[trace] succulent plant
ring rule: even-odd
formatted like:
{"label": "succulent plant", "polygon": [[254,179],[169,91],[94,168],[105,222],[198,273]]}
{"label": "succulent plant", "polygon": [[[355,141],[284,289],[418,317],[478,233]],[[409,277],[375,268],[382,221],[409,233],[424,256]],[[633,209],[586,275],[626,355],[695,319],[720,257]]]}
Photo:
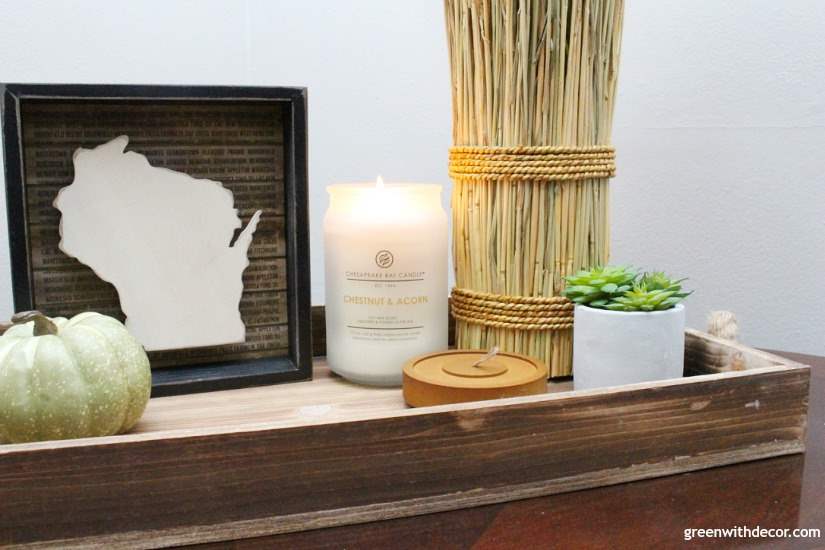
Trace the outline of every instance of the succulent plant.
{"label": "succulent plant", "polygon": [[637,271],[627,266],[603,266],[588,271],[584,270],[566,278],[567,286],[562,294],[577,305],[585,305],[596,308],[604,308],[616,298],[622,296],[631,289],[638,276]]}
{"label": "succulent plant", "polygon": [[692,293],[682,290],[682,283],[685,279],[673,280],[662,272],[646,273],[640,277],[638,273],[631,268],[623,266],[605,266],[586,271],[580,271],[573,276],[565,277],[568,285],[562,294],[578,305],[617,311],[658,311],[672,308]]}
{"label": "succulent plant", "polygon": [[645,273],[640,280],[639,284],[649,290],[661,290],[672,291],[683,294],[683,298],[690,294],[690,292],[681,292],[681,283],[686,280],[686,278],[675,280],[671,279],[663,272],[654,272],[650,273]]}

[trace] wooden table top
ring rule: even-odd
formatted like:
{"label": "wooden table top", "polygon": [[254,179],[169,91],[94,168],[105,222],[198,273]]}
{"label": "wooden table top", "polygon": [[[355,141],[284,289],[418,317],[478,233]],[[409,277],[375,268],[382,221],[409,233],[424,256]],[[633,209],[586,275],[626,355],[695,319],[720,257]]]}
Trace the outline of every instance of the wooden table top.
{"label": "wooden table top", "polygon": [[729,528],[738,526],[772,528],[819,528],[823,535],[818,539],[692,539],[690,547],[739,548],[825,548],[825,357],[775,352],[812,367],[806,453],[602,488],[429,515],[238,541],[226,544],[202,545],[198,548],[346,548],[439,549],[466,548],[482,549],[515,548],[670,548],[684,546],[684,530],[688,528]]}

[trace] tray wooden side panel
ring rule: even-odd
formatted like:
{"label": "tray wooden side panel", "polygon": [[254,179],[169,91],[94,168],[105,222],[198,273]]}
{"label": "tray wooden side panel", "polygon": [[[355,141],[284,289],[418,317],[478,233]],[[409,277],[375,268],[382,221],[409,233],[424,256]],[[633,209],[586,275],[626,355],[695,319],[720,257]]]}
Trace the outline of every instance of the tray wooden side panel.
{"label": "tray wooden side panel", "polygon": [[685,345],[685,376],[711,373],[750,370],[780,365],[796,364],[789,360],[767,352],[748,347],[740,343],[716,337],[689,328],[686,332]]}
{"label": "tray wooden side panel", "polygon": [[139,434],[92,443],[0,447],[0,544],[44,543],[59,546],[158,546],[241,538],[433,512],[606,485],[803,451],[809,369],[792,364],[605,390],[549,395],[404,411],[382,418],[275,429],[247,429],[217,433],[189,431],[174,438],[157,438]]}

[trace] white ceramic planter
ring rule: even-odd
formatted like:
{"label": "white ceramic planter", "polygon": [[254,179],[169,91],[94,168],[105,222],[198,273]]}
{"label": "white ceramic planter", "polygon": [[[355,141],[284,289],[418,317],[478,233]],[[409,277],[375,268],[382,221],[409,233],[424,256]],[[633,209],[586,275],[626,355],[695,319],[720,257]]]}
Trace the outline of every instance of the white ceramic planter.
{"label": "white ceramic planter", "polygon": [[573,372],[575,389],[587,389],[683,377],[685,311],[683,304],[677,304],[673,309],[654,312],[618,312],[579,306],[575,307]]}

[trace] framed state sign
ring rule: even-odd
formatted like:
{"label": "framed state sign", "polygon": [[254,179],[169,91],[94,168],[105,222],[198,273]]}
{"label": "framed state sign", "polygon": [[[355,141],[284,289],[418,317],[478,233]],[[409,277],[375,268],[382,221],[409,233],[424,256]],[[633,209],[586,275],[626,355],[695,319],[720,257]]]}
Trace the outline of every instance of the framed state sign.
{"label": "framed state sign", "polygon": [[121,319],[147,350],[153,369],[153,396],[307,379],[311,376],[311,345],[306,150],[306,94],[303,88],[280,88],[6,84],[2,89],[6,189],[15,310],[37,309],[50,316],[70,317],[84,311],[96,311]]}

